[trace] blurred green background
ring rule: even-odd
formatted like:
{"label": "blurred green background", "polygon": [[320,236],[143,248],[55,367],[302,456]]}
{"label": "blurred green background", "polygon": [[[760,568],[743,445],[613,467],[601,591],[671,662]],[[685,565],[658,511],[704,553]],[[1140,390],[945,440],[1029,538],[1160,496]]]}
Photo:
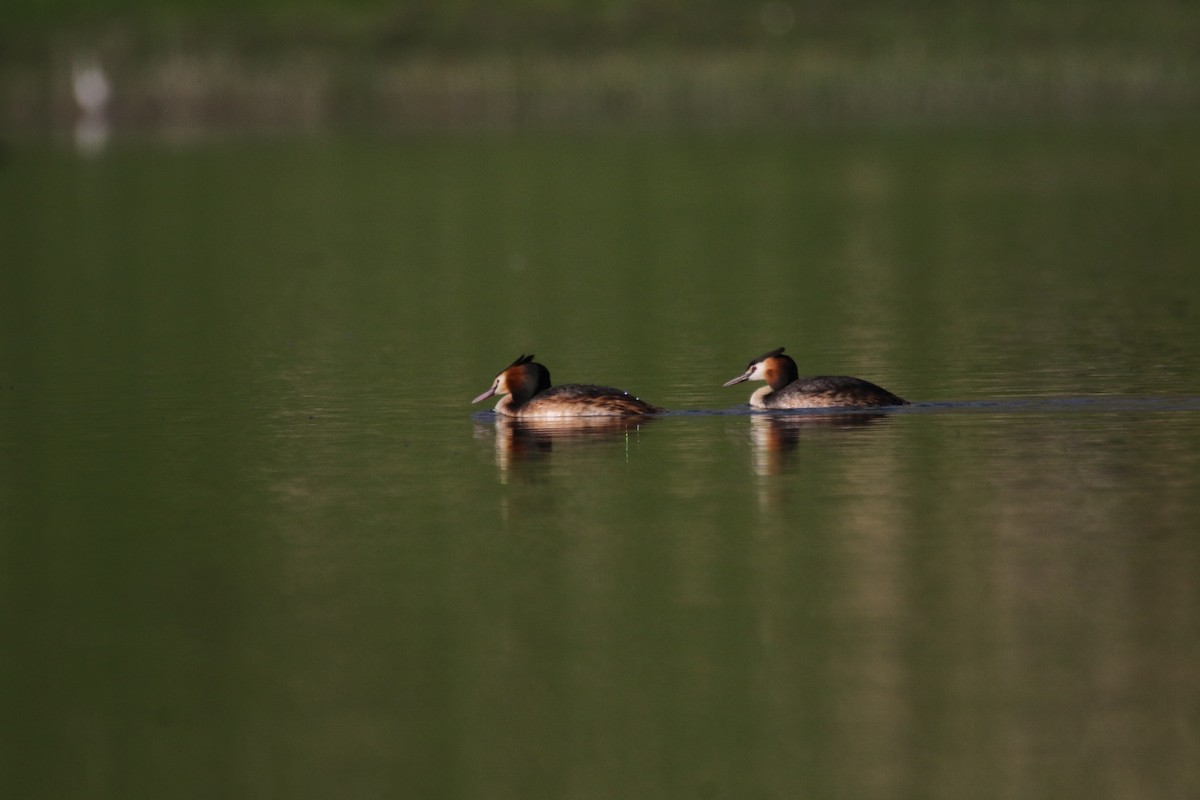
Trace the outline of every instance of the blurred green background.
{"label": "blurred green background", "polygon": [[943,124],[1193,117],[1200,104],[1200,4],[1169,0],[1142,2],[866,3],[619,0],[608,2],[384,2],[377,0],[290,3],[279,0],[121,0],[100,4],[78,0],[23,1],[0,6],[0,121],[11,133],[45,133],[72,124],[77,112],[71,96],[71,73],[82,63],[101,63],[113,86],[109,115],[117,129],[173,133],[363,129],[591,128],[602,124],[662,128],[880,124]]}
{"label": "blurred green background", "polygon": [[152,32],[159,25],[200,34],[209,26],[239,31],[257,43],[276,35],[282,41],[304,32],[315,40],[398,48],[426,45],[473,46],[491,44],[567,48],[600,43],[745,44],[771,35],[790,45],[826,42],[850,47],[885,46],[899,39],[919,39],[943,49],[970,52],[991,46],[1019,47],[1128,45],[1175,49],[1184,54],[1192,52],[1200,14],[1195,3],[1178,0],[1149,0],[1135,4],[1113,0],[970,2],[955,0],[840,2],[836,0],[746,2],[742,0],[608,0],[599,3],[588,0],[355,0],[290,2],[286,0],[110,0],[102,4],[81,0],[24,0],[6,3],[0,14],[7,35],[69,27],[82,30],[120,24],[135,32]]}

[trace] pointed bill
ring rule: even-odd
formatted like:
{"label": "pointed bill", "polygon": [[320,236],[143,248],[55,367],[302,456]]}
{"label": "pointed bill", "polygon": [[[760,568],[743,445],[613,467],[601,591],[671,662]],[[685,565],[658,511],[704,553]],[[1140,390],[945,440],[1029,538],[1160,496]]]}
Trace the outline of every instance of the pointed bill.
{"label": "pointed bill", "polygon": [[749,379],[753,371],[753,365],[746,370],[743,374],[724,383],[723,386],[728,387],[745,381]]}

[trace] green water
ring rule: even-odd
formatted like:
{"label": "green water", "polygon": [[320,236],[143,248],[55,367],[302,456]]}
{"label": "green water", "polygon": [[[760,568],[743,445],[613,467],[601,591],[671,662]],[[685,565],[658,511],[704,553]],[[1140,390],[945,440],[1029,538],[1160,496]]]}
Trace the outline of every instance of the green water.
{"label": "green water", "polygon": [[[11,144],[0,167],[0,622],[0,793],[7,797],[573,797],[1186,798],[1200,790],[1200,149],[1195,129],[1146,129],[750,136],[399,139],[158,145],[117,141],[93,158],[48,146]],[[470,402],[517,355],[533,351],[559,381],[615,384],[676,412],[623,430],[533,433],[501,424]],[[884,417],[764,416],[745,413],[751,385],[722,388],[754,356],[784,344],[808,374],[859,374],[916,403]]]}

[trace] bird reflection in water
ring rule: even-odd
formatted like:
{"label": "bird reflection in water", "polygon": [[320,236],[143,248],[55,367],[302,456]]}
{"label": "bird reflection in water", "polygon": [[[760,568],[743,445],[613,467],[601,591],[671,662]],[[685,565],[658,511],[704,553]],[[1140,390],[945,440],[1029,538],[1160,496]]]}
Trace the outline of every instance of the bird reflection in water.
{"label": "bird reflection in water", "polygon": [[754,470],[760,476],[774,475],[786,471],[798,448],[803,432],[816,429],[835,430],[860,429],[875,425],[888,416],[887,412],[851,412],[847,413],[803,413],[799,414],[753,413],[750,418],[750,437],[754,447]]}
{"label": "bird reflection in water", "polygon": [[523,472],[534,475],[548,462],[550,454],[556,447],[607,441],[636,434],[657,417],[580,417],[549,419],[525,419],[496,415],[489,421],[476,423],[476,437],[486,435],[489,430],[494,431],[495,459],[502,476]]}

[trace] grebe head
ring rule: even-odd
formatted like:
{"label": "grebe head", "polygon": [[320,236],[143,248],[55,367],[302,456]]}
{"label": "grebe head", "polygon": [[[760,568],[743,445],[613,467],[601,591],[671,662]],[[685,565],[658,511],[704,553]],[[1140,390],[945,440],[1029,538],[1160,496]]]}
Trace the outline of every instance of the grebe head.
{"label": "grebe head", "polygon": [[743,374],[726,382],[723,386],[731,386],[749,380],[759,380],[766,381],[773,391],[780,389],[798,378],[798,369],[796,364],[790,356],[784,355],[784,348],[780,347],[750,361],[746,370]]}
{"label": "grebe head", "polygon": [[547,368],[533,361],[534,355],[522,355],[495,377],[492,387],[471,401],[477,403],[495,395],[511,395],[514,403],[518,404],[523,403],[535,395],[551,386],[550,374]]}

